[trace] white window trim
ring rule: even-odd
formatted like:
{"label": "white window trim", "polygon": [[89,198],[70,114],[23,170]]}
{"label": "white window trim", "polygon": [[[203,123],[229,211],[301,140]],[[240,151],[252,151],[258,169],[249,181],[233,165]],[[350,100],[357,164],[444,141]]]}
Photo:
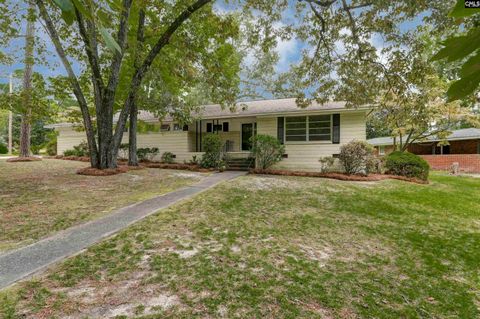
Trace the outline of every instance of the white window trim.
{"label": "white window trim", "polygon": [[378,148],[378,154],[381,155],[385,155],[385,150],[386,146],[384,145],[380,145]]}
{"label": "white window trim", "polygon": [[[333,114],[316,114],[314,115],[299,115],[285,116],[283,120],[284,122],[284,126],[283,139],[285,144],[332,144],[333,132]],[[309,136],[309,125],[310,119],[309,121],[310,116],[316,116],[319,115],[329,115],[330,117],[330,139],[328,140],[316,140],[310,141]],[[286,119],[289,117],[306,117],[306,141],[287,141],[287,124]]]}

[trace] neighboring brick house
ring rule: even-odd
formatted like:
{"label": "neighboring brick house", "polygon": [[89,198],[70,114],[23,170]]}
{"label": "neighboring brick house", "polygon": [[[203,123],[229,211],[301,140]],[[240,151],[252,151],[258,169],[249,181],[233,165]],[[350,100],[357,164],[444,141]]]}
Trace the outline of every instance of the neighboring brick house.
{"label": "neighboring brick house", "polygon": [[[446,139],[447,144],[442,145],[441,140],[434,137],[430,137],[425,140],[411,144],[408,148],[408,151],[421,156],[428,161],[432,169],[443,170],[449,170],[453,163],[458,163],[461,171],[466,172],[480,173],[480,129],[472,128],[454,130]],[[369,143],[374,146],[378,155],[382,156],[394,151],[394,140],[390,137],[381,137],[368,140]]]}

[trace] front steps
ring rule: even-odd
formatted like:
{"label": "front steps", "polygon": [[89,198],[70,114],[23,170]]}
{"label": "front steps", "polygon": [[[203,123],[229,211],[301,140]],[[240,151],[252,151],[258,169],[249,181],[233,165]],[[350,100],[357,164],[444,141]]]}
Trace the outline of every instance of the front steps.
{"label": "front steps", "polygon": [[254,168],[255,166],[255,159],[253,158],[230,158],[226,160],[226,162],[227,170],[240,171],[247,171]]}

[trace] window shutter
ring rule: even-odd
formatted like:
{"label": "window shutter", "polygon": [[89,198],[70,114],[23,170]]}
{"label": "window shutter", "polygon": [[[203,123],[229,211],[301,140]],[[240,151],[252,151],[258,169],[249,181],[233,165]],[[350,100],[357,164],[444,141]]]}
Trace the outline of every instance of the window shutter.
{"label": "window shutter", "polygon": [[206,123],[206,131],[210,133],[211,131],[212,133],[212,123]]}
{"label": "window shutter", "polygon": [[284,144],[284,117],[278,117],[277,120],[277,137],[281,144]]}
{"label": "window shutter", "polygon": [[340,114],[333,114],[332,119],[332,143],[337,144],[341,143],[340,142]]}
{"label": "window shutter", "polygon": [[229,122],[223,122],[223,132],[229,132]]}

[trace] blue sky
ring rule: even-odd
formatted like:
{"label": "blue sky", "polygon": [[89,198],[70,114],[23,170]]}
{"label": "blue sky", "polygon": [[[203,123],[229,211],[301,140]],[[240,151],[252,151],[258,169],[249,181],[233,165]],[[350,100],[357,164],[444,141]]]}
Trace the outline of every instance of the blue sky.
{"label": "blue sky", "polygon": [[[279,40],[276,49],[279,55],[279,61],[276,67],[277,72],[284,72],[288,71],[290,64],[298,62],[303,49],[309,49],[306,44],[296,39]],[[58,58],[46,32],[41,24],[37,22],[36,29],[36,35],[43,39],[47,47],[48,54],[46,60],[49,65],[43,65],[35,64],[34,71],[43,74],[45,77],[59,75],[65,75],[66,73]],[[23,62],[18,62],[12,65],[0,65],[0,82],[7,82],[9,73],[17,69],[23,69]],[[24,39],[20,38],[12,42],[10,47],[5,49],[6,53],[16,51],[20,54],[19,61],[21,60],[21,51],[24,44]],[[422,15],[411,21],[404,23],[400,26],[401,30],[405,31],[414,27],[421,23]],[[294,23],[293,6],[290,10],[285,11],[283,19],[285,23]],[[215,3],[216,9],[220,11],[227,11],[232,10],[232,5],[227,6],[221,1]],[[372,43],[378,48],[384,47],[384,43],[381,37],[373,36]],[[79,72],[79,65],[74,65],[75,70]]]}

